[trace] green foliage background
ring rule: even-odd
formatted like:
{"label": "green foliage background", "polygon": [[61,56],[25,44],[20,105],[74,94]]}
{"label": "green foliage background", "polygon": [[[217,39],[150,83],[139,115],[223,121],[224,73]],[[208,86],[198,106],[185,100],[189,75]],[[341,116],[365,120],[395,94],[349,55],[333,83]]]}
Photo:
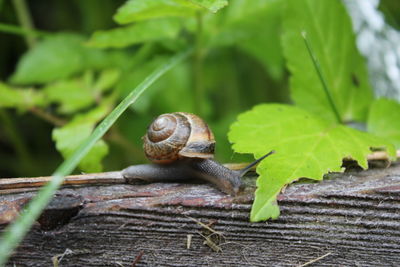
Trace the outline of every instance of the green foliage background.
{"label": "green foliage background", "polygon": [[267,102],[289,102],[287,77],[280,42],[280,12],[283,1],[256,1],[251,5],[239,0],[232,1],[216,13],[212,12],[226,5],[226,1],[216,1],[217,4],[204,8],[208,1],[182,8],[170,4],[175,1],[162,1],[166,6],[159,13],[151,11],[160,1],[145,1],[148,6],[135,7],[135,1],[103,1],[101,5],[94,1],[27,2],[29,13],[34,25],[34,33],[31,37],[23,32],[25,27],[18,15],[18,10],[13,1],[5,1],[0,4],[1,24],[14,25],[13,34],[8,28],[0,32],[0,138],[0,177],[47,175],[87,137],[95,125],[133,88],[158,66],[175,53],[192,44],[197,50],[191,59],[175,68],[153,86],[117,123],[80,165],[80,171],[117,170],[131,164],[146,162],[141,147],[141,137],[150,121],[161,113],[177,111],[193,112],[202,116],[211,126],[217,138],[217,159],[224,162],[246,161],[252,158],[233,153],[226,136],[230,126],[239,113],[258,103]]}

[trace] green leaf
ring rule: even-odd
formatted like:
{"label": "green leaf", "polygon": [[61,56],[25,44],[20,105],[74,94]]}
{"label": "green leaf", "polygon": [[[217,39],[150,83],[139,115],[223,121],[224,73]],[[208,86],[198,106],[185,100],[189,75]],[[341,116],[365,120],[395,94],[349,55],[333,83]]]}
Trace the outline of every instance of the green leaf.
{"label": "green leaf", "polygon": [[340,1],[298,0],[289,0],[283,18],[284,33],[282,40],[284,51],[287,61],[287,65],[292,75],[290,81],[292,98],[297,105],[331,121],[336,121],[334,113],[331,109],[319,78],[308,53],[301,33],[306,32],[308,38],[319,61],[335,104],[338,108],[342,121],[366,121],[368,108],[372,100],[372,92],[369,82],[364,60],[360,55],[355,45],[355,40],[349,17]]}
{"label": "green leaf", "polygon": [[[283,56],[280,41],[282,1],[278,0],[267,1],[263,0],[255,0],[250,3],[245,0],[230,1],[229,8],[226,8],[222,23],[220,17],[215,17],[209,30],[207,32],[214,34],[209,37],[212,46],[223,45],[235,45],[247,53],[260,61],[273,78],[277,79],[281,79],[283,74]],[[215,28],[218,29],[215,34]]]}
{"label": "green leaf", "polygon": [[[107,113],[109,111],[107,105],[102,105],[84,114],[77,115],[72,121],[60,128],[54,129],[52,135],[53,139],[56,143],[56,147],[66,159],[73,155],[76,150],[91,134],[97,122],[103,118]],[[103,140],[99,140],[82,160],[79,165],[80,169],[85,172],[98,172],[102,170],[101,160],[108,154],[108,146]]]}
{"label": "green leaf", "polygon": [[63,114],[70,114],[93,105],[95,102],[100,100],[102,94],[116,84],[120,75],[120,71],[116,69],[106,69],[100,73],[98,79],[93,82],[94,74],[90,71],[85,72],[83,76],[77,78],[62,80],[48,84],[48,85],[42,89],[46,96],[48,102],[59,104],[57,111]]}
{"label": "green leaf", "polygon": [[[131,88],[136,86],[152,71],[158,66],[164,64],[169,59],[164,57],[156,57],[152,59],[145,62],[138,67],[134,68],[133,70],[122,77],[117,86],[118,91],[119,91],[121,96],[124,97],[130,92]],[[160,87],[160,83],[156,82],[153,86],[153,89],[143,96],[142,97],[140,102],[136,103],[136,105],[130,108],[138,112],[145,113],[147,112],[152,100],[153,100],[159,92]],[[164,76],[161,80],[162,80],[166,77]]]}
{"label": "green leaf", "polygon": [[400,149],[400,104],[394,100],[381,98],[381,99],[375,100],[371,106],[368,119],[367,126],[368,131],[378,136],[385,138],[391,142],[395,145],[397,149]]}
{"label": "green leaf", "polygon": [[191,0],[192,3],[197,5],[214,13],[215,13],[221,9],[222,8],[228,5],[228,1],[226,0]]}
{"label": "green leaf", "polygon": [[356,130],[321,119],[300,108],[281,104],[265,104],[254,107],[252,110],[239,115],[238,121],[233,124],[229,133],[229,140],[233,143],[233,149],[240,153],[253,153],[257,158],[274,149],[276,153],[260,163],[256,170],[260,176],[257,181],[256,197],[251,212],[251,221],[257,221],[279,217],[279,210],[275,203],[276,197],[284,186],[303,177],[321,181],[325,173],[342,171],[342,158],[350,157],[358,162],[361,167],[367,169],[367,155],[371,152],[371,148],[386,148],[390,156],[395,156],[395,151],[393,145],[383,139],[367,133]]}
{"label": "green leaf", "polygon": [[49,101],[51,102],[60,104],[58,108],[58,112],[65,114],[73,113],[81,109],[89,106],[94,103],[94,97],[92,94],[91,90],[85,83],[82,79],[78,78],[74,79],[68,80],[63,80],[50,84],[43,89]]}
{"label": "green leaf", "polygon": [[18,64],[17,69],[11,78],[12,82],[20,84],[45,83],[60,78],[64,78],[84,68],[85,62],[82,53],[81,41],[83,40],[80,36],[69,34],[58,34],[39,43],[32,49],[27,52],[21,59]]}
{"label": "green leaf", "polygon": [[59,79],[63,79],[81,71],[92,68],[97,69],[106,67],[109,68],[114,65],[123,64],[126,59],[126,53],[117,52],[111,53],[107,53],[98,49],[90,48],[83,46],[85,38],[79,35],[61,33],[63,34],[54,34],[54,36],[47,38],[38,43],[24,54],[18,63],[16,71],[11,78],[11,82],[18,84],[40,84],[50,82]]}
{"label": "green leaf", "polygon": [[115,21],[121,24],[125,24],[130,23],[136,21],[158,18],[169,17],[189,17],[194,15],[199,8],[195,5],[189,1],[181,0],[129,0],[122,6],[118,10],[114,17]]}
{"label": "green leaf", "polygon": [[179,21],[175,19],[167,18],[169,19],[162,19],[140,22],[134,24],[129,26],[117,28],[105,31],[96,31],[89,40],[88,45],[90,46],[102,48],[115,47],[124,47],[135,44],[152,41],[161,40],[167,38],[175,38],[177,35],[181,27]]}
{"label": "green leaf", "polygon": [[122,6],[118,10],[113,19],[120,24],[125,24],[136,21],[166,17],[189,17],[195,15],[196,11],[203,10],[207,10],[214,13],[229,3],[225,0],[129,0]]}
{"label": "green leaf", "polygon": [[36,106],[43,106],[46,102],[44,96],[42,92],[31,89],[32,88],[26,89],[18,89],[10,87],[4,83],[0,83],[0,107],[9,108],[17,108],[21,110],[25,110],[31,107]]}
{"label": "green leaf", "polygon": [[106,69],[100,73],[100,75],[98,79],[94,84],[93,86],[96,92],[97,91],[103,92],[115,85],[118,80],[119,80],[121,72],[117,69]]}

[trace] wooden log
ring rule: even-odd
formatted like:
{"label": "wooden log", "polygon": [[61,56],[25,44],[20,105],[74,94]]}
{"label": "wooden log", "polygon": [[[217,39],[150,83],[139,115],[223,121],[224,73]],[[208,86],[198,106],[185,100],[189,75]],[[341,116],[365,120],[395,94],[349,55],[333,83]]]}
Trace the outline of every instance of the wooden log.
{"label": "wooden log", "polygon": [[[278,220],[256,223],[248,222],[254,189],[254,178],[248,178],[246,190],[243,195],[233,198],[222,193],[207,184],[190,184],[174,183],[138,185],[119,184],[75,186],[68,185],[59,190],[36,224],[9,261],[9,266],[51,266],[55,264],[62,266],[307,266],[399,266],[400,260],[400,163],[389,168],[364,171],[353,171],[342,174],[330,174],[329,178],[319,183],[298,183],[290,186],[278,197],[281,215]],[[36,192],[31,190],[23,192],[4,192],[0,197],[0,220],[1,228],[14,219],[23,207]]]}

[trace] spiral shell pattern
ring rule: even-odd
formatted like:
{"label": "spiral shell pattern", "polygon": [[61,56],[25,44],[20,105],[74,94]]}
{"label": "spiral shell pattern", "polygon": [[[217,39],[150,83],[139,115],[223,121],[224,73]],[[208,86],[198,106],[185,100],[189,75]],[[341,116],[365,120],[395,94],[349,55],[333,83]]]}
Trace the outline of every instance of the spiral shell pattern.
{"label": "spiral shell pattern", "polygon": [[203,120],[194,114],[179,112],[160,115],[160,116],[155,119],[149,127],[147,133],[143,138],[144,142],[144,150],[146,155],[152,162],[159,163],[170,163],[180,158],[213,158],[215,143],[214,137],[211,131]]}

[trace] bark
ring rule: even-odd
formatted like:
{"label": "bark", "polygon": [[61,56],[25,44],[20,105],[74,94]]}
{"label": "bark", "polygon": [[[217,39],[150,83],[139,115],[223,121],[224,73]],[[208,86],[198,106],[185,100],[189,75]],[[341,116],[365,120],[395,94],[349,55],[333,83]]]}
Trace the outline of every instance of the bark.
{"label": "bark", "polygon": [[[248,222],[254,189],[254,178],[247,179],[248,185],[244,194],[235,198],[225,195],[207,184],[160,183],[140,185],[119,184],[66,186],[59,190],[51,203],[10,260],[9,265],[24,266],[53,266],[53,260],[59,260],[59,266],[293,266],[300,266],[308,263],[312,266],[399,266],[400,260],[400,164],[388,168],[349,172],[342,174],[332,174],[321,183],[298,183],[290,186],[278,197],[281,213],[278,220],[256,223]],[[36,192],[33,188],[20,192],[3,192],[0,196],[0,222],[2,228],[16,217],[23,206]],[[190,248],[188,242],[191,237]]]}

